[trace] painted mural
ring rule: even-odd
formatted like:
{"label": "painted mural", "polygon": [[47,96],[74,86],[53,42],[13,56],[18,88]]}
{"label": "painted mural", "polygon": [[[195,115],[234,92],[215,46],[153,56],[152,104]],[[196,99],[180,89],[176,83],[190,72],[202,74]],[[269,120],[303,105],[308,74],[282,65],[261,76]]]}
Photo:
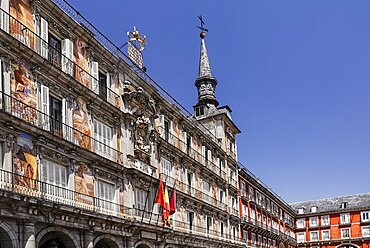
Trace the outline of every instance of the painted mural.
{"label": "painted mural", "polygon": [[74,45],[74,54],[75,62],[78,66],[75,67],[75,79],[82,84],[87,87],[90,88],[91,84],[90,75],[89,58],[87,49],[87,45],[81,38],[77,37],[75,40]]}
{"label": "painted mural", "polygon": [[91,138],[91,134],[90,117],[87,110],[86,103],[82,97],[78,97],[75,102],[75,105],[73,109],[73,126],[75,130],[74,132],[74,136],[76,143],[82,147],[87,149],[90,150],[92,149]]}
{"label": "painted mural", "polygon": [[93,204],[94,190],[94,178],[91,171],[85,163],[79,162],[76,167],[75,178],[75,191],[77,192],[76,197],[76,201],[88,204]]}
{"label": "painted mural", "polygon": [[18,146],[15,148],[13,156],[13,170],[15,175],[18,175],[13,177],[13,184],[21,186],[30,189],[37,189],[37,186],[34,180],[36,180],[38,175],[38,167],[37,156],[33,146],[33,137],[25,133],[21,133],[17,138],[17,142]]}
{"label": "painted mural", "polygon": [[11,67],[11,91],[12,97],[16,99],[12,101],[12,111],[14,115],[30,122],[36,125],[37,119],[37,111],[36,113],[37,105],[37,84],[34,80],[29,70],[25,67],[12,64]]}
{"label": "painted mural", "polygon": [[[10,34],[15,37],[19,40],[24,44],[28,45],[29,47],[34,48],[35,43],[34,36],[35,29],[34,24],[34,19],[30,5],[30,0],[10,0],[10,15],[14,17],[17,21],[11,19],[10,24]],[[23,28],[26,26],[29,30]],[[21,22],[24,26],[18,23]]]}

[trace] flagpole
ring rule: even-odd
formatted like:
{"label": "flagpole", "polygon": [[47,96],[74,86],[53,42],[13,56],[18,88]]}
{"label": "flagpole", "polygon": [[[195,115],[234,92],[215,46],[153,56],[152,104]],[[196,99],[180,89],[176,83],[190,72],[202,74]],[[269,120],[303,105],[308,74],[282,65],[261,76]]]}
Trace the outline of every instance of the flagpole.
{"label": "flagpole", "polygon": [[[152,217],[153,212],[153,208],[150,214],[149,223],[150,225]],[[156,196],[153,202],[153,206],[154,208],[154,203],[156,200],[158,196],[158,189],[156,195]],[[161,175],[158,176],[161,178]],[[161,180],[158,182],[161,183]]]}
{"label": "flagpole", "polygon": [[150,181],[148,188],[147,194],[144,206],[144,209],[142,215],[141,223],[143,222],[144,216],[146,209],[148,198],[149,200],[149,195],[152,182],[154,170],[152,170]]}

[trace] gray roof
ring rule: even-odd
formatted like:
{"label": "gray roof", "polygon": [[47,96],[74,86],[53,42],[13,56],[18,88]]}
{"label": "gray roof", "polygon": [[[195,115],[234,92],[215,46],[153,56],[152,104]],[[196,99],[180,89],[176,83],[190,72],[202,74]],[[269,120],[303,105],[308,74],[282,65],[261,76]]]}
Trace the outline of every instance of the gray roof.
{"label": "gray roof", "polygon": [[209,62],[208,56],[205,44],[205,40],[203,39],[201,39],[201,45],[200,60],[199,65],[198,78],[202,78],[204,77],[209,78],[213,78],[212,71],[211,73],[211,68]]}
{"label": "gray roof", "polygon": [[351,209],[370,208],[370,193],[365,193],[363,194],[359,194],[347,196],[343,196],[316,200],[312,200],[303,202],[292,203],[290,204],[296,211],[300,208],[304,208],[304,214],[310,213],[312,207],[317,207],[317,212],[325,212],[336,211],[341,210],[341,204],[347,201],[347,205],[346,209]]}

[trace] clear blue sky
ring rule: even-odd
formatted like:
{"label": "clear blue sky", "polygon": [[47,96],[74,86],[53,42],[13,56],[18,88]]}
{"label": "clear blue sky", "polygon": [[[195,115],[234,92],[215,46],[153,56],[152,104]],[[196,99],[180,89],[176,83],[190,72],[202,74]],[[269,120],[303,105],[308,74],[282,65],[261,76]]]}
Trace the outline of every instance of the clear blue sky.
{"label": "clear blue sky", "polygon": [[134,25],[148,37],[148,45],[144,52],[144,61],[150,75],[185,107],[191,111],[197,96],[194,84],[197,74],[200,44],[197,15],[203,15],[209,30],[206,39],[212,70],[219,82],[216,93],[221,105],[227,104],[233,109],[233,119],[243,132],[238,136],[239,160],[288,202],[292,202],[341,195],[369,192],[370,186],[370,1],[313,0],[309,1],[285,0],[274,1],[248,0],[218,1],[184,0],[180,1],[166,0],[146,1],[91,0],[87,1],[70,0],[74,6],[117,45],[121,45],[127,41],[126,34]]}

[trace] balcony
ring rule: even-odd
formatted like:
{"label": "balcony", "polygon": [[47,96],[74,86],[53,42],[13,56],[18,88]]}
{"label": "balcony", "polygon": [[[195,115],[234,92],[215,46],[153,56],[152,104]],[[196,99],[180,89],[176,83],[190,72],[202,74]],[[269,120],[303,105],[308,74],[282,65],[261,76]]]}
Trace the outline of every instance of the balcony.
{"label": "balcony", "polygon": [[0,91],[0,98],[1,102],[0,106],[0,110],[5,112],[43,130],[48,132],[52,135],[65,140],[85,149],[95,153],[98,155],[116,163],[122,163],[123,159],[123,154],[112,147],[99,141],[88,135],[82,130],[67,125],[59,120],[47,115],[36,109]]}
{"label": "balcony", "polygon": [[[119,102],[120,96],[108,87],[99,84],[99,79],[94,77],[88,72],[82,68],[72,60],[64,55],[58,50],[52,46],[35,33],[29,29],[15,18],[0,8],[0,15],[9,22],[10,25],[3,30],[21,43],[37,53],[52,65],[73,77],[76,81],[100,97],[103,101],[107,102],[116,107],[119,108]],[[82,80],[83,77],[86,80]]]}
{"label": "balcony", "polygon": [[236,188],[238,188],[238,185],[236,184],[238,184],[236,179],[235,179],[231,177],[229,177],[229,184]]}
{"label": "balcony", "polygon": [[237,237],[220,233],[209,228],[193,225],[178,221],[172,221],[171,227],[163,227],[163,224],[159,215],[150,211],[136,208],[132,208],[96,197],[80,193],[69,189],[26,177],[4,170],[0,170],[0,191],[5,191],[14,193],[18,195],[22,195],[42,200],[45,203],[49,202],[80,209],[121,219],[120,221],[124,222],[128,220],[134,221],[138,224],[143,223],[161,228],[172,229],[178,232],[185,233],[227,242],[231,242],[237,244],[239,244],[243,241]]}
{"label": "balcony", "polygon": [[177,190],[182,192],[190,196],[207,203],[220,209],[224,211],[227,211],[228,207],[226,204],[211,196],[203,192],[202,191],[191,186],[166,174],[161,173],[162,178],[165,183],[169,186],[174,188],[175,186]]}
{"label": "balcony", "polygon": [[163,127],[160,126],[156,128],[159,133],[161,138],[172,146],[176,148],[183,153],[187,154],[190,158],[196,161],[207,168],[211,171],[219,176],[224,179],[226,179],[226,173],[217,165],[211,161],[207,160],[206,159],[203,155],[194,149],[188,144],[179,138],[165,130]]}

